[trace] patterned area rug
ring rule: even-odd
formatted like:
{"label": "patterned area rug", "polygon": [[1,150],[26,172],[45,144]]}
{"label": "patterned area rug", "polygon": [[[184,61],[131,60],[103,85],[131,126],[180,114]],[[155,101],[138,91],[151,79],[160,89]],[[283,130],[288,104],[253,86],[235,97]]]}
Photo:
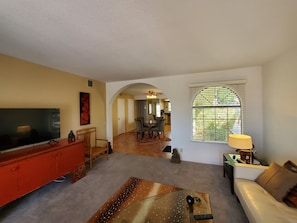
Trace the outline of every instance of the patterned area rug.
{"label": "patterned area rug", "polygon": [[[197,207],[194,206],[194,213],[202,214],[211,212],[210,207],[208,194],[195,192],[175,187],[133,177],[131,177],[90,219],[88,223],[102,223],[119,222],[123,223],[134,222],[189,222],[190,219],[189,210],[186,200],[186,196],[190,194],[199,199],[199,203]],[[204,220],[198,222],[214,222],[211,220]]]}

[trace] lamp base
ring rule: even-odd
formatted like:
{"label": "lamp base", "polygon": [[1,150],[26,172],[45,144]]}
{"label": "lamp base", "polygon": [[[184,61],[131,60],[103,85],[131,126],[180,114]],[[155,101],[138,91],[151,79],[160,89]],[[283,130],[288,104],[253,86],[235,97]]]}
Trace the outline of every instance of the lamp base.
{"label": "lamp base", "polygon": [[239,150],[240,158],[241,160],[246,162],[248,164],[252,164],[253,162],[253,155],[252,150],[248,151],[241,150],[240,152]]}

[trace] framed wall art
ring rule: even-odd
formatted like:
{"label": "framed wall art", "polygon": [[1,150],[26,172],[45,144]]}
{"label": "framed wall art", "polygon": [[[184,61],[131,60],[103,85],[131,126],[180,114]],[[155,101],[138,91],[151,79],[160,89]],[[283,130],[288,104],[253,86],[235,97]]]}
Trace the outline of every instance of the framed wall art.
{"label": "framed wall art", "polygon": [[80,93],[80,125],[85,125],[90,124],[90,95],[89,93],[81,92]]}

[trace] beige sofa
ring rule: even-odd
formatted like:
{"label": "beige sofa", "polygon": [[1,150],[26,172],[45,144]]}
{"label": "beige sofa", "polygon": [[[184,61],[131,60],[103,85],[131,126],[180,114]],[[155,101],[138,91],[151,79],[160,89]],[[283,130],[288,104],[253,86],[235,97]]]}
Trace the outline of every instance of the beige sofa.
{"label": "beige sofa", "polygon": [[269,168],[267,166],[253,165],[246,164],[236,163],[234,169],[234,189],[235,193],[239,200],[245,212],[247,217],[251,223],[274,223],[297,223],[297,209],[289,206],[284,202],[277,201],[274,197],[255,181],[259,175]]}

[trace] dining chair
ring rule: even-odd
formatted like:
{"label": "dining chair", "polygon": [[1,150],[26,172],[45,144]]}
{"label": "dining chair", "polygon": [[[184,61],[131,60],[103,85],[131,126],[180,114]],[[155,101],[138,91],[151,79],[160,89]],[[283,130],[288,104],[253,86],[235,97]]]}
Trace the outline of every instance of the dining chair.
{"label": "dining chair", "polygon": [[159,119],[157,122],[157,126],[152,128],[151,130],[154,136],[154,133],[156,133],[156,136],[154,137],[158,136],[160,138],[161,133],[163,138],[165,137],[164,131],[165,133],[165,119]]}
{"label": "dining chair", "polygon": [[136,130],[137,134],[136,136],[138,140],[138,135],[141,134],[141,139],[145,138],[144,137],[145,132],[149,132],[150,130],[150,128],[143,125],[142,121],[138,119],[135,119],[136,126]]}

